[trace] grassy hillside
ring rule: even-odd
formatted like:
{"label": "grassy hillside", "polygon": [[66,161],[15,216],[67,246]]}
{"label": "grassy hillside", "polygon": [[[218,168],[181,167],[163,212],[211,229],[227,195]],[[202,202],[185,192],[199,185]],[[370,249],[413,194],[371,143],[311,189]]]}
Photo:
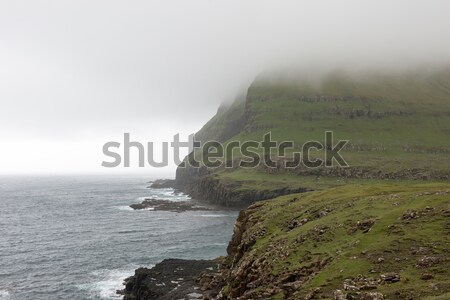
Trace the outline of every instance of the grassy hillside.
{"label": "grassy hillside", "polygon": [[[260,140],[269,130],[276,141],[294,141],[298,147],[308,140],[324,141],[324,131],[332,130],[336,138],[350,141],[341,153],[350,167],[309,169],[302,167],[294,169],[259,167],[255,168],[181,169],[177,170],[177,181],[194,188],[186,190],[197,196],[227,205],[246,204],[255,200],[275,198],[257,202],[239,214],[221,273],[201,278],[206,293],[218,294],[217,299],[359,299],[370,300],[393,299],[450,299],[448,248],[450,240],[450,68],[437,71],[422,70],[385,74],[370,72],[355,74],[336,72],[314,79],[303,76],[283,76],[257,79],[249,89],[245,102],[237,102],[228,109],[221,110],[200,132],[201,140],[224,140],[226,144],[232,141]],[[197,151],[194,156],[199,159],[204,153]],[[291,194],[302,189],[309,192]],[[283,160],[275,154],[274,159]]]}
{"label": "grassy hillside", "polygon": [[239,96],[234,102],[222,104],[219,108],[216,115],[202,127],[200,131],[196,133],[196,140],[203,142],[210,140],[215,140],[220,142],[224,142],[240,133],[245,123],[244,113],[245,111],[245,98]]}
{"label": "grassy hillside", "polygon": [[[373,72],[357,73],[335,72],[314,80],[299,76],[278,77],[278,79],[258,78],[249,88],[245,102],[238,101],[226,109],[222,109],[198,134],[202,141],[213,139],[228,142],[234,140],[245,141],[252,140],[261,141],[264,134],[270,131],[275,141],[294,141],[298,152],[303,143],[310,140],[324,141],[324,133],[328,130],[334,131],[334,140],[343,139],[350,141],[341,152],[350,167],[346,169],[339,168],[324,170],[313,170],[300,167],[287,173],[294,175],[308,175],[333,177],[395,179],[450,179],[450,68],[437,71],[428,71],[420,70],[385,74]],[[283,168],[269,171],[265,166],[259,166],[258,171],[268,174],[284,172]],[[233,176],[233,172],[224,172],[220,170],[211,170],[220,176],[226,173],[228,180]],[[316,152],[315,156],[323,158],[323,153]],[[203,154],[198,151],[195,155],[198,159]],[[287,150],[287,157],[294,150]]]}
{"label": "grassy hillside", "polygon": [[351,184],[322,191],[290,195],[255,204],[241,214],[236,225],[233,239],[228,249],[227,268],[223,270],[221,281],[223,299],[311,299],[446,299],[450,296],[448,248],[450,240],[449,218],[450,214],[450,185],[439,183],[417,184],[373,183]]}

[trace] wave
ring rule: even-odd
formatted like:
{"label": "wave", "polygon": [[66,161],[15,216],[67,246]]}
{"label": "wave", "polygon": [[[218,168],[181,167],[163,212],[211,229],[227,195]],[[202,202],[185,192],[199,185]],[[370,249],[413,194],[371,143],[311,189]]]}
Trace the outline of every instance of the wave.
{"label": "wave", "polygon": [[136,211],[146,211],[147,210],[152,211],[156,208],[152,207],[148,207],[144,208]]}
{"label": "wave", "polygon": [[221,214],[203,214],[201,215],[197,215],[200,217],[206,217],[217,218],[224,217],[228,217],[231,215]]}
{"label": "wave", "polygon": [[0,289],[0,299],[3,300],[11,299],[10,296],[10,292],[8,290]]}
{"label": "wave", "polygon": [[81,290],[87,291],[91,296],[93,298],[99,297],[105,299],[121,299],[124,297],[117,294],[116,291],[124,288],[123,284],[123,280],[128,277],[134,274],[134,269],[115,269],[111,270],[106,269],[97,271],[91,273],[93,278],[93,282],[87,283],[76,286]]}
{"label": "wave", "polygon": [[117,209],[123,211],[134,211],[134,209],[129,206],[113,206],[114,209]]}
{"label": "wave", "polygon": [[191,198],[189,195],[179,192],[176,191],[172,188],[157,189],[149,188],[151,195],[146,197],[140,197],[139,199],[142,201],[146,199],[147,198],[152,198],[164,200],[179,201],[184,201],[191,200]]}

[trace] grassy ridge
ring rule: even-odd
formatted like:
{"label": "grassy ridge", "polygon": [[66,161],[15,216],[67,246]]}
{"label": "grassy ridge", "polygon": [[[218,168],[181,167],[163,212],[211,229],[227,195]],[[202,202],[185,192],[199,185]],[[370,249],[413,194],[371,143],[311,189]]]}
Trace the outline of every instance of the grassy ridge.
{"label": "grassy ridge", "polygon": [[[443,183],[414,184],[362,183],[342,186],[321,191],[285,196],[259,203],[248,211],[245,227],[237,249],[247,249],[244,253],[237,251],[228,257],[231,269],[224,288],[228,298],[258,299],[270,296],[274,299],[305,299],[306,294],[311,297],[332,299],[338,290],[347,296],[362,297],[366,291],[380,293],[389,299],[421,299],[427,297],[431,299],[446,299],[450,292],[448,251],[450,231],[448,220],[450,216],[450,185]],[[389,281],[389,275],[396,280]]]}
{"label": "grassy ridge", "polygon": [[[280,189],[295,190],[301,187],[315,191],[278,197],[270,200],[258,202],[241,213],[237,221],[222,273],[209,280],[212,290],[221,290],[217,299],[404,299],[450,299],[450,265],[448,257],[450,229],[450,68],[439,71],[420,70],[393,74],[368,73],[354,74],[335,72],[316,81],[305,76],[276,79],[258,78],[249,89],[245,102],[237,102],[227,110],[220,111],[200,132],[203,141],[210,139],[229,141],[262,140],[263,135],[270,131],[274,140],[281,141],[294,141],[298,146],[309,140],[324,141],[324,131],[333,130],[336,138],[351,141],[341,153],[351,167],[343,169],[272,169],[261,166],[253,169],[212,169],[207,172],[198,172],[200,180],[191,181],[194,185],[206,178],[215,178],[218,186],[227,187],[234,192],[268,191]],[[195,156],[199,158],[203,153],[197,152]]]}
{"label": "grassy ridge", "polygon": [[[257,79],[249,89],[245,103],[238,101],[228,108],[220,111],[198,134],[204,142],[206,139],[247,141],[252,140],[261,141],[264,134],[270,131],[276,141],[294,141],[298,148],[308,140],[324,141],[324,131],[333,130],[335,140],[342,139],[350,141],[341,153],[351,167],[373,174],[387,174],[386,177],[410,178],[449,178],[450,152],[450,68],[439,71],[407,72],[386,75],[375,73],[363,73],[358,75],[341,72],[336,72],[317,80],[302,78],[281,80]],[[195,153],[199,158],[202,153]],[[317,157],[324,157],[319,152]]]}

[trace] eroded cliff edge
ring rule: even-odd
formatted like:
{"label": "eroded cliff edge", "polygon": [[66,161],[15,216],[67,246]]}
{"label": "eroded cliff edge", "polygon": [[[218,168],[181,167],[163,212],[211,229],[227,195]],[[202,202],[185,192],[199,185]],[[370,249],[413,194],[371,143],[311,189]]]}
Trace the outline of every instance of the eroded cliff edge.
{"label": "eroded cliff edge", "polygon": [[203,275],[200,280],[207,283],[204,289],[220,291],[215,299],[447,299],[450,294],[449,227],[450,208],[448,200],[450,196],[450,184],[417,184],[409,186],[394,184],[351,185],[323,191],[285,196],[255,204],[240,213],[235,225],[232,239],[227,248],[227,257],[222,260],[223,264],[219,273]]}
{"label": "eroded cliff edge", "polygon": [[[187,261],[173,260],[161,263],[154,269],[138,269],[133,277],[126,280],[125,299],[141,300],[158,299],[238,299],[242,300],[259,299],[353,299],[370,300],[393,299],[447,299],[450,295],[450,262],[449,258],[450,234],[450,184],[445,182],[404,184],[387,182],[375,184],[352,184],[320,191],[288,195],[265,201],[260,201],[241,211],[234,226],[232,238],[227,248],[227,256],[213,261]],[[187,281],[179,281],[181,276]]]}

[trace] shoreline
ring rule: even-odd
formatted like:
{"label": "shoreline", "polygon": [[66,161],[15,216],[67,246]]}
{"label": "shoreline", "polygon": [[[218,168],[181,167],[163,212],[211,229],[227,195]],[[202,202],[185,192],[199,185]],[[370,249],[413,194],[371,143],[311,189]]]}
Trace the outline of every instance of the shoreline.
{"label": "shoreline", "polygon": [[155,299],[165,300],[176,299],[204,299],[205,295],[217,293],[217,291],[210,290],[199,280],[200,276],[207,276],[218,272],[220,264],[217,260],[194,260],[174,259],[166,259],[157,264],[152,268],[139,268],[135,270],[135,274],[125,279],[124,282],[125,288],[116,292],[123,296],[123,300],[132,300]]}
{"label": "shoreline", "polygon": [[[446,182],[403,184],[405,183],[391,182],[349,184],[314,192],[285,195],[273,200],[256,202],[240,212],[234,225],[232,237],[227,246],[227,255],[211,261],[170,259],[161,262],[151,269],[137,269],[134,276],[127,278],[123,292],[124,300],[213,299],[329,299],[341,300],[348,299],[372,300],[395,299],[420,299],[424,297],[444,297],[449,294],[450,286],[446,283],[449,261],[446,240],[436,240],[434,236],[444,236],[446,220],[450,215],[448,200],[450,185]],[[179,288],[173,279],[177,270],[188,267],[188,279]],[[167,282],[163,289],[148,279],[161,283]],[[210,270],[206,269],[212,262],[218,266]],[[428,233],[428,226],[432,226],[434,235]]]}
{"label": "shoreline", "polygon": [[[134,274],[124,279],[123,283],[124,288],[115,292],[123,296],[123,300],[139,300],[156,299],[161,300],[184,299],[188,300],[197,299],[213,299],[220,291],[218,286],[211,285],[211,278],[217,278],[219,273],[222,262],[222,257],[218,257],[213,259],[191,259],[169,258],[164,259],[151,268],[142,267],[135,269]],[[239,212],[242,207],[230,207],[202,200],[176,201],[172,201],[159,199],[147,198],[140,203],[132,204],[128,206],[135,210],[170,211],[180,213],[191,211],[203,211],[207,212],[218,211],[234,211]],[[189,194],[175,186],[175,180],[167,179],[159,179],[151,182],[148,188],[159,189],[174,189],[175,193],[184,193],[190,196]],[[227,247],[229,247],[230,240]]]}

